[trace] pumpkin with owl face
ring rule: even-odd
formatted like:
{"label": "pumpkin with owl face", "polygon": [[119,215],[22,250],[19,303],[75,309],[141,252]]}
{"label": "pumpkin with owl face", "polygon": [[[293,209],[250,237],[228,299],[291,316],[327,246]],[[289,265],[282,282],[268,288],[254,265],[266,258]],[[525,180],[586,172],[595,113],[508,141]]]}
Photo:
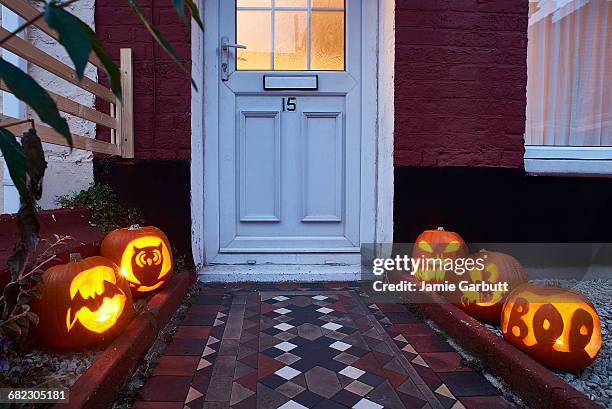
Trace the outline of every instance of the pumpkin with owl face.
{"label": "pumpkin with owl face", "polygon": [[544,365],[565,370],[573,370],[585,368],[595,360],[601,348],[602,336],[600,319],[592,303],[576,290],[532,284],[524,284],[513,291],[508,297],[503,307],[501,324],[503,336],[506,340]]}
{"label": "pumpkin with owl face", "polygon": [[485,282],[490,284],[501,283],[507,283],[507,291],[498,290],[494,291],[460,291],[457,305],[467,313],[477,319],[498,323],[500,320],[503,303],[509,293],[518,286],[527,282],[527,276],[521,264],[512,256],[499,252],[486,251],[482,250],[469,256],[473,260],[480,260],[484,268],[480,268],[476,263],[472,263],[473,267],[464,273],[459,279],[464,280],[471,284],[476,284]]}
{"label": "pumpkin with owl face", "polygon": [[466,244],[459,234],[451,231],[446,231],[441,226],[436,230],[427,230],[421,233],[415,241],[412,252],[412,259],[421,259],[422,263],[418,269],[414,272],[417,279],[429,282],[443,282],[446,280],[453,280],[454,273],[443,268],[446,263],[454,258],[465,257],[468,255],[468,249]]}
{"label": "pumpkin with owl face", "polygon": [[165,234],[158,228],[151,226],[142,227],[138,226],[131,227],[114,230],[105,237],[101,245],[100,254],[118,264],[122,275],[128,281],[134,296],[144,295],[158,290],[164,286],[172,276],[173,260],[169,242]]}
{"label": "pumpkin with owl face", "polygon": [[133,317],[132,299],[129,286],[120,274],[118,266],[108,259],[98,256],[90,257],[83,260],[73,255],[70,263],[51,267],[42,274],[41,298],[32,301],[32,309],[40,318],[35,330],[47,345],[61,349],[74,349],[90,346],[100,342],[110,340],[122,332]]}

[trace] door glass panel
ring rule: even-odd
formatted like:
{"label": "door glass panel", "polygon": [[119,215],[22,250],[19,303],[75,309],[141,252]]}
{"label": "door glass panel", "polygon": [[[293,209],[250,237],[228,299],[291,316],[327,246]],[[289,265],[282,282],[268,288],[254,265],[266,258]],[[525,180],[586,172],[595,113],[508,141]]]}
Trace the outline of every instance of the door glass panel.
{"label": "door glass panel", "polygon": [[281,7],[295,7],[306,8],[307,6],[307,0],[275,0],[275,6],[276,8]]}
{"label": "door glass panel", "polygon": [[313,11],[311,15],[311,69],[316,70],[344,70],[344,12],[318,11]]}
{"label": "door glass panel", "polygon": [[274,40],[274,68],[277,70],[307,70],[307,11],[275,11]]}
{"label": "door glass panel", "polygon": [[271,7],[271,0],[237,0],[237,7]]}
{"label": "door glass panel", "polygon": [[343,9],[344,7],[344,0],[312,0],[312,8],[338,8]]}
{"label": "door glass panel", "polygon": [[258,69],[271,69],[272,64],[271,41],[271,11],[267,10],[237,10],[237,42],[246,46],[246,49],[237,49],[237,69],[251,70]]}
{"label": "door glass panel", "polygon": [[345,0],[237,0],[236,23],[236,42],[247,46],[247,50],[237,49],[236,70],[327,70],[340,71],[345,69]]}

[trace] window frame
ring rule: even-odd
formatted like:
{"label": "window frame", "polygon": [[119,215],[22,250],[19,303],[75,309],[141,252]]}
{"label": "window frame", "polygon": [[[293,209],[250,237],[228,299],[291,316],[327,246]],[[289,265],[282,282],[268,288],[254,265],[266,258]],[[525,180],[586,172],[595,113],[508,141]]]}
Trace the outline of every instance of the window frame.
{"label": "window frame", "polygon": [[542,145],[525,145],[524,162],[525,171],[529,174],[537,175],[582,176],[605,176],[612,177],[612,146],[564,146]]}

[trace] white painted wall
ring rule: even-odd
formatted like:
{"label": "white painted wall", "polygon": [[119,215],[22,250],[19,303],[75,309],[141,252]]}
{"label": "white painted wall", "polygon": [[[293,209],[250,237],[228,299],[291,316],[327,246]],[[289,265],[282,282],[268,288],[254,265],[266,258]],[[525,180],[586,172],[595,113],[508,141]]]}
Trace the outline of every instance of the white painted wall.
{"label": "white painted wall", "polygon": [[[93,156],[91,152],[76,150],[70,152],[68,148],[45,144],[45,150],[48,166],[44,182],[43,198],[38,202],[40,206],[46,209],[56,208],[57,197],[66,194],[77,192],[89,186],[93,181]],[[95,99],[93,95],[38,67],[28,62],[27,69],[29,74],[39,82],[44,88],[57,93],[86,106],[94,107]],[[25,38],[40,49],[69,65],[73,66],[65,50],[54,40],[36,28],[32,27],[27,30]],[[81,0],[69,7],[69,11],[76,15],[89,25],[94,28],[95,0]],[[67,118],[71,132],[93,138],[95,137],[95,124],[85,120],[66,114],[62,114]],[[90,64],[86,68],[85,75],[97,81],[97,70]],[[36,116],[28,107],[24,113],[29,117]],[[0,207],[0,212],[10,212]],[[6,96],[2,95],[3,104],[6,100]],[[8,179],[5,171],[4,180]]]}
{"label": "white painted wall", "polygon": [[[77,192],[89,186],[93,181],[93,156],[91,152],[79,150],[73,150],[72,154],[68,149],[60,146],[46,145],[45,149],[48,166],[44,182],[43,196],[39,203],[42,208],[55,208],[57,196]],[[65,96],[81,104],[92,107],[95,103],[95,96],[29,63],[28,71],[44,88]],[[73,66],[64,49],[54,40],[36,28],[28,30],[27,39],[38,48],[71,66]],[[94,29],[95,0],[80,0],[71,6],[69,10]],[[93,138],[95,137],[95,124],[82,119],[63,114],[67,118],[71,131],[74,133]],[[90,64],[86,68],[85,75],[97,81],[97,70]]]}
{"label": "white painted wall", "polygon": [[[0,154],[0,213],[15,213],[19,208],[19,195],[15,186],[9,175],[7,166]],[[24,104],[11,94],[4,91],[0,93],[1,112],[6,115],[13,117],[20,118],[24,117],[25,113]],[[2,6],[0,15],[2,27],[10,31],[15,30],[23,21],[14,13],[7,8]],[[13,64],[25,69],[27,65],[24,61],[12,53],[2,50],[2,57]]]}

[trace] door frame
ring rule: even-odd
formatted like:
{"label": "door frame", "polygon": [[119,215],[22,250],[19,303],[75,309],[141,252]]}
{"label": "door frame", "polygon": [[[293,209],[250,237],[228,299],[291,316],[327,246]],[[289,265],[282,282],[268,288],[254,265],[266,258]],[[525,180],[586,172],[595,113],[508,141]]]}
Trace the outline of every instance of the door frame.
{"label": "door frame", "polygon": [[[218,253],[219,245],[218,136],[218,83],[220,76],[217,52],[219,41],[219,2],[225,0],[196,0],[203,16],[204,32],[192,21],[191,35],[192,77],[198,85],[198,91],[192,88],[191,101],[191,191],[192,247],[194,262],[201,281],[225,281],[258,280],[263,281],[304,280],[306,271],[310,280],[336,280],[359,279],[360,265],[355,264],[342,266],[314,265],[206,265]],[[365,243],[391,243],[393,239],[393,143],[394,109],[395,1],[383,0],[362,0],[361,59],[362,72],[361,167],[360,242]],[[216,78],[214,86],[206,86],[205,78]]]}

